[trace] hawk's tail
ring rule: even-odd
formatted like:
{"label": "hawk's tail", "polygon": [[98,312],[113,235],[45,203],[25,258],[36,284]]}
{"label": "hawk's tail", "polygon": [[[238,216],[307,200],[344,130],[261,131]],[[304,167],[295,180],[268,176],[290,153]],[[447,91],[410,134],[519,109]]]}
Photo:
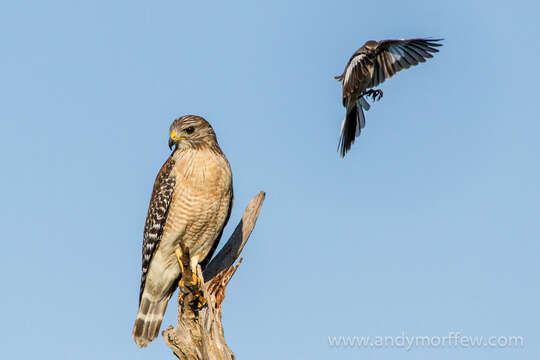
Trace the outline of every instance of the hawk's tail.
{"label": "hawk's tail", "polygon": [[347,108],[347,113],[341,125],[341,130],[339,144],[339,149],[341,157],[344,157],[346,153],[351,147],[354,142],[356,137],[360,136],[361,129],[365,127],[365,118],[363,109],[368,110],[370,107],[366,100],[362,96],[358,101],[348,105]]}
{"label": "hawk's tail", "polygon": [[139,309],[133,330],[132,335],[136,343],[140,347],[145,347],[154,339],[158,336],[160,327],[162,322],[169,298],[167,297],[159,301],[154,301],[150,299],[143,294],[140,304]]}

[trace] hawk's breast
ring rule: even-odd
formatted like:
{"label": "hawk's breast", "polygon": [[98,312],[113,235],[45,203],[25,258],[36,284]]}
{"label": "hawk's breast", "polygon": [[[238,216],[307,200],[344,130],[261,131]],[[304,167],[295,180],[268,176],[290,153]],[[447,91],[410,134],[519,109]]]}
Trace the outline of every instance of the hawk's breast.
{"label": "hawk's breast", "polygon": [[173,173],[176,179],[176,183],[160,247],[172,255],[180,242],[189,249],[191,257],[198,256],[200,261],[204,259],[210,250],[221,230],[227,216],[232,195],[232,177],[229,165],[223,154],[207,149],[199,149],[197,150],[186,150],[174,155],[176,161]]}

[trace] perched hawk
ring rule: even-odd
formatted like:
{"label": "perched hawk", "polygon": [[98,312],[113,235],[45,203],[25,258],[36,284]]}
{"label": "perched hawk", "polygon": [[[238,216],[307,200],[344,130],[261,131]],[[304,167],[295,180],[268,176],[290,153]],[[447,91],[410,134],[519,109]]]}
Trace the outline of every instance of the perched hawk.
{"label": "perched hawk", "polygon": [[372,96],[373,100],[380,99],[383,91],[373,88],[403,69],[407,69],[412,65],[416,65],[420,62],[425,62],[426,58],[432,58],[431,53],[439,52],[436,47],[443,45],[439,43],[442,39],[403,39],[399,40],[368,41],[352,55],[347,64],[342,75],[334,77],[343,84],[343,106],[347,108],[345,117],[341,125],[341,131],[339,145],[341,157],[343,157],[349,149],[365,124],[364,110],[369,110],[370,106],[363,96]]}
{"label": "perched hawk", "polygon": [[180,267],[174,252],[181,244],[190,251],[192,270],[200,263],[204,267],[214,252],[230,215],[233,199],[232,175],[229,163],[219,146],[214,132],[210,124],[200,116],[189,115],[175,119],[170,128],[169,147],[174,150],[159,172],[155,181],[146,220],[143,237],[142,260],[142,272],[138,312],[133,330],[133,336],[137,346],[144,347],[157,337],[168,301],[176,289],[181,275]]}

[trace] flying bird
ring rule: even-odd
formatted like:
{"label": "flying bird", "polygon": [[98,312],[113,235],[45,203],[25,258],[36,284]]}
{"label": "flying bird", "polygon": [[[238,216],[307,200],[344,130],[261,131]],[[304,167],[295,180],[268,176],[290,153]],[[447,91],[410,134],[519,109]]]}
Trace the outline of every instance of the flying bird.
{"label": "flying bird", "polygon": [[342,82],[342,94],[343,106],[347,108],[346,115],[341,125],[339,147],[340,154],[343,158],[366,123],[363,110],[369,110],[370,106],[365,97],[371,96],[373,100],[380,100],[383,94],[381,90],[373,88],[403,69],[406,69],[421,62],[425,62],[427,58],[433,58],[432,53],[436,53],[442,39],[419,39],[382,40],[378,42],[372,40],[368,41],[351,56],[344,70],[343,74],[335,77],[338,81]]}
{"label": "flying bird", "polygon": [[132,334],[138,347],[144,347],[157,337],[167,304],[178,285],[181,275],[181,267],[175,253],[181,246],[189,251],[191,262],[190,266],[193,272],[199,263],[204,268],[214,252],[221,237],[223,229],[229,218],[233,201],[232,175],[229,163],[219,146],[215,133],[210,124],[200,116],[188,115],[176,119],[170,127],[169,138],[169,146],[173,152],[160,170],[154,184],[143,234],[142,257],[142,271],[139,300],[139,307]]}

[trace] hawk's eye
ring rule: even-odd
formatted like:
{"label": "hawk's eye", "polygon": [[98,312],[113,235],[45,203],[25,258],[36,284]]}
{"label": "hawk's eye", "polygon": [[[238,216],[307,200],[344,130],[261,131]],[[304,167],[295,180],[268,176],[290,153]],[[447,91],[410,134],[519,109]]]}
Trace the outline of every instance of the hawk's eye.
{"label": "hawk's eye", "polygon": [[194,131],[194,127],[192,126],[188,127],[185,129],[185,131],[187,134],[192,134]]}

